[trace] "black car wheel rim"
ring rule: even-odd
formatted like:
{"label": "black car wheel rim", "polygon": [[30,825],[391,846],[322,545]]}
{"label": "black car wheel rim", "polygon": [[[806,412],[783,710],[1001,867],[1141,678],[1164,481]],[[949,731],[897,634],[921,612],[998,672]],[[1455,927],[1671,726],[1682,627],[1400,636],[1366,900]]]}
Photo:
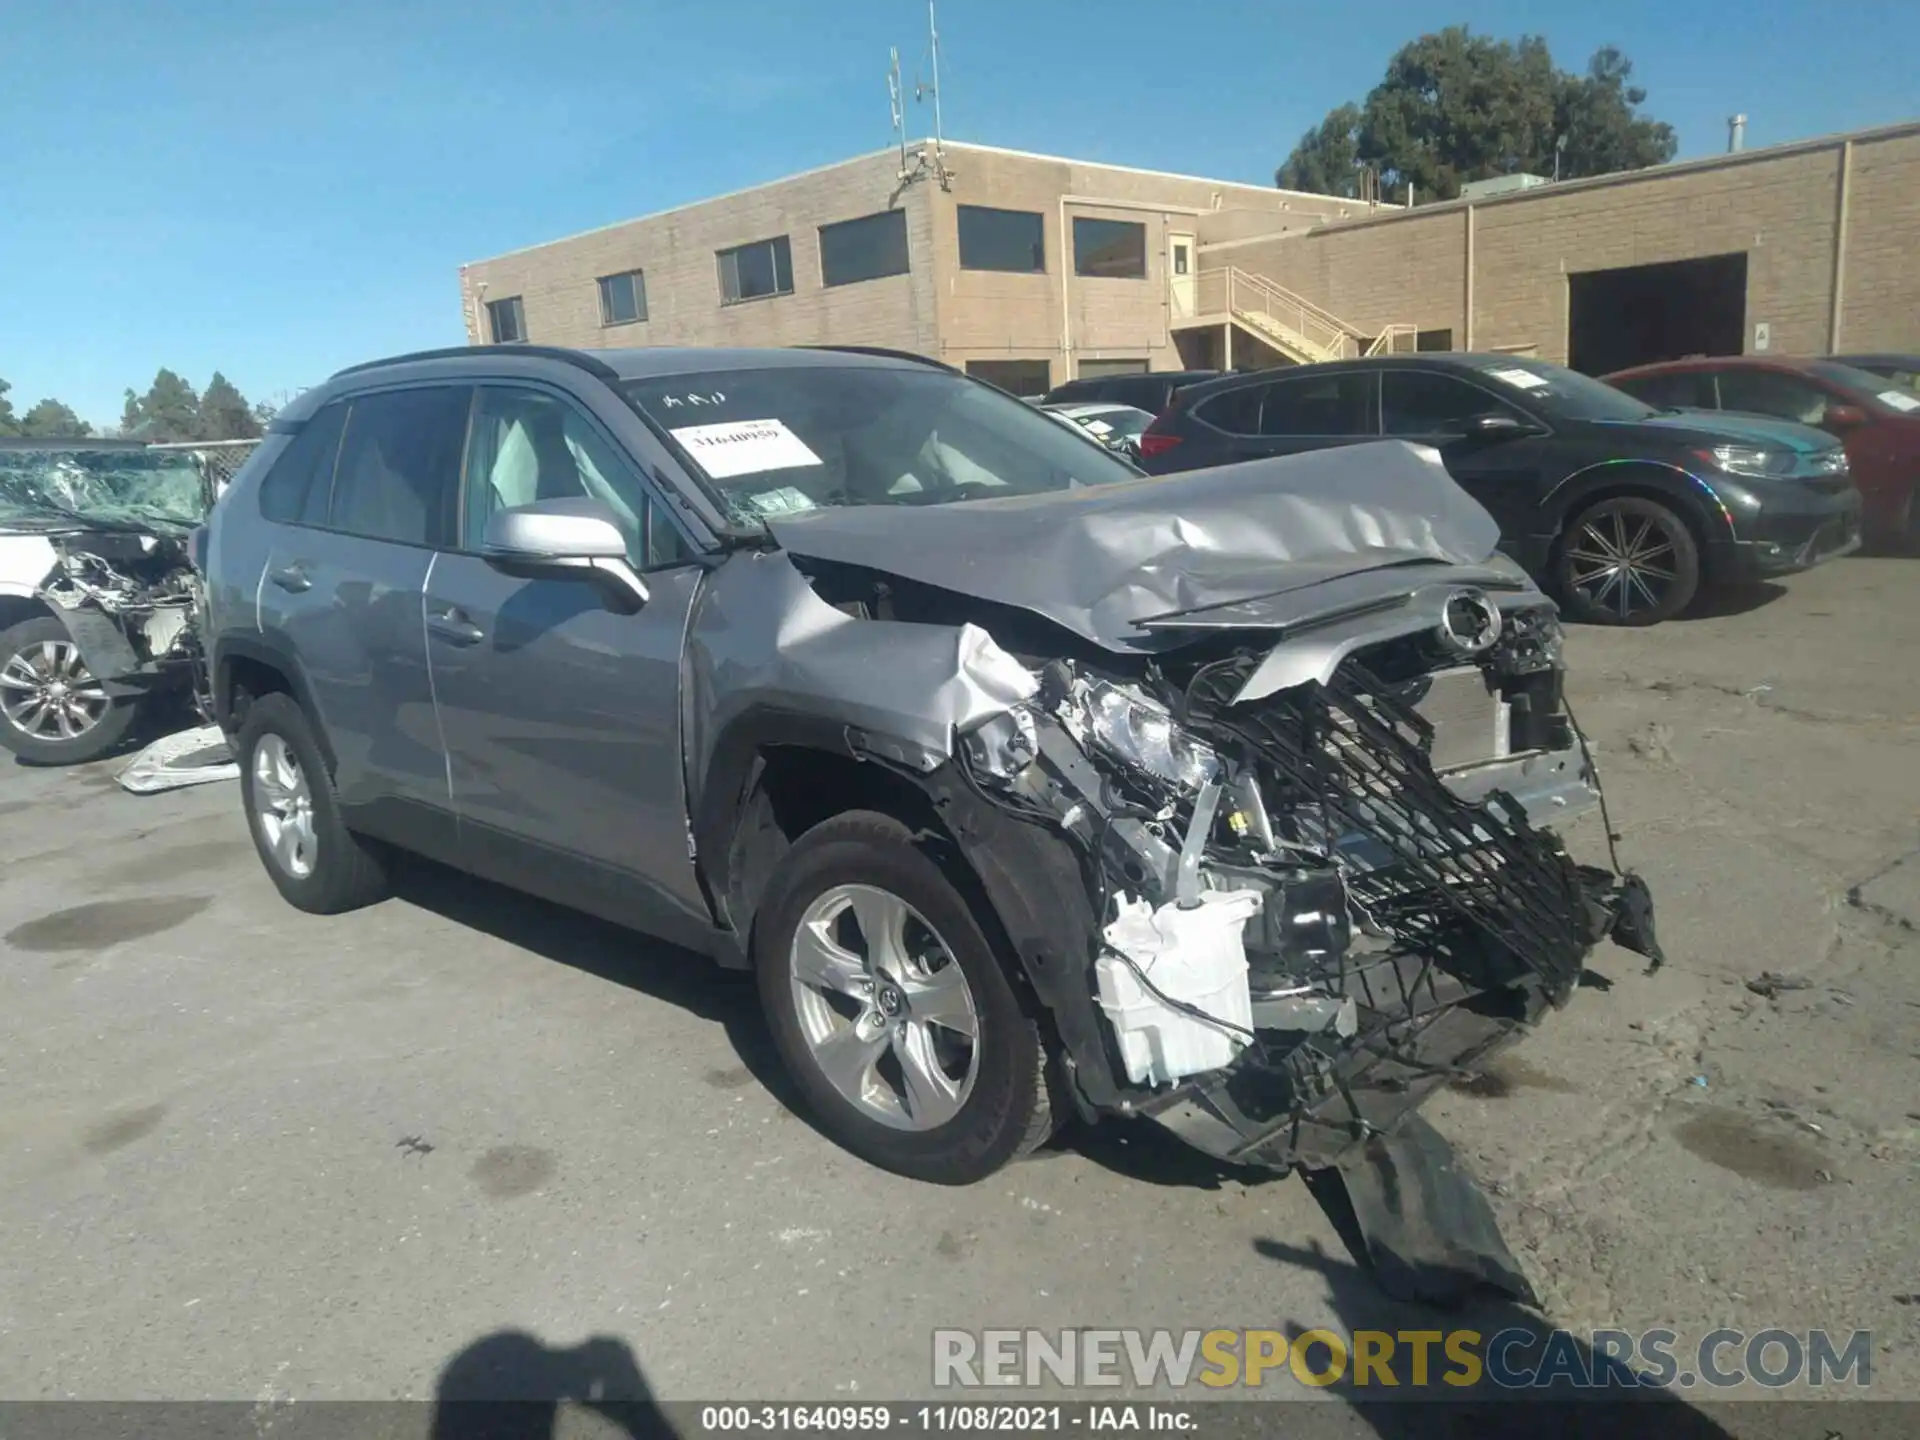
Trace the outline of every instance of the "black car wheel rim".
{"label": "black car wheel rim", "polygon": [[1592,605],[1623,620],[1659,608],[1670,597],[1679,580],[1676,538],[1661,520],[1612,505],[1589,516],[1574,535],[1568,549],[1569,585]]}

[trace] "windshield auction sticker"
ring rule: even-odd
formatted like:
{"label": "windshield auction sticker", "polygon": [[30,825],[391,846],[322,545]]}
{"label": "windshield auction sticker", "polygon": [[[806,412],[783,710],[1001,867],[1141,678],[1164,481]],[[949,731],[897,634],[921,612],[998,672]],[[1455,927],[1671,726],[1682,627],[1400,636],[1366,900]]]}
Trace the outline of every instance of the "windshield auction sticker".
{"label": "windshield auction sticker", "polygon": [[773,470],[822,465],[822,460],[780,420],[772,418],[680,427],[670,432],[712,479],[718,480]]}

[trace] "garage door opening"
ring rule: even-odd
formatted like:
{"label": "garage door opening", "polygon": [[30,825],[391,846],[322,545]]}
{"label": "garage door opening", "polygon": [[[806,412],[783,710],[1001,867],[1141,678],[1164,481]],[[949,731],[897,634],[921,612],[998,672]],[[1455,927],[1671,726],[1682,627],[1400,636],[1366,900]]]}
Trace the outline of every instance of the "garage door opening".
{"label": "garage door opening", "polygon": [[1580,273],[1569,276],[1569,365],[1586,374],[1601,375],[1630,366],[1692,356],[1738,355],[1744,348],[1747,255],[1743,252],[1682,261]]}

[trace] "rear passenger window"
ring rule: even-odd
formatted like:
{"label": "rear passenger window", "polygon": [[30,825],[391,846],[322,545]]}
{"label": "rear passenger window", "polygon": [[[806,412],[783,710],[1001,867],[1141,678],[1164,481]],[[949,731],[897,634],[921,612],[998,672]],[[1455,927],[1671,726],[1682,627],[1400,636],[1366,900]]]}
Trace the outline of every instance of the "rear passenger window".
{"label": "rear passenger window", "polygon": [[1358,436],[1378,433],[1372,408],[1372,374],[1352,371],[1291,379],[1269,385],[1261,407],[1260,434],[1271,436]]}
{"label": "rear passenger window", "polygon": [[353,399],[335,477],[330,527],[372,539],[450,549],[456,530],[460,467],[471,391],[465,387],[431,387],[378,393]]}
{"label": "rear passenger window", "polygon": [[346,405],[337,403],[326,406],[309,419],[292,439],[261,482],[258,498],[263,519],[283,524],[325,525]]}

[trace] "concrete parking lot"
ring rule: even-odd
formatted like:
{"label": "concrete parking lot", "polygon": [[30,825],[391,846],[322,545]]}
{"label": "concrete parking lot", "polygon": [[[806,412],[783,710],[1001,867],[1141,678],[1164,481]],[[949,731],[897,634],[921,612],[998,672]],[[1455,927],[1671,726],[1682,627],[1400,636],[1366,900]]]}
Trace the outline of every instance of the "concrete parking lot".
{"label": "concrete parking lot", "polygon": [[[486,1336],[520,1330],[555,1348],[606,1335],[624,1343],[658,1396],[896,1398],[930,1393],[930,1332],[937,1326],[1405,1326],[1408,1315],[1375,1295],[1302,1182],[1222,1173],[1143,1126],[1084,1132],[970,1190],[928,1188],[875,1171],[837,1150],[788,1108],[748,982],[590,921],[427,867],[410,867],[395,900],[338,920],[301,916],[279,901],[250,850],[232,784],[142,799],[118,791],[109,764],[64,771],[0,769],[0,1397],[217,1397],[249,1401],[431,1396],[447,1363]],[[1570,1327],[1872,1329],[1876,1394],[1919,1399],[1920,943],[1920,562],[1855,558],[1794,578],[1737,612],[1635,632],[1576,631],[1568,646],[1580,719],[1595,739],[1625,860],[1652,880],[1670,965],[1656,976],[1611,948],[1593,960],[1612,988],[1585,988],[1511,1059],[1429,1110],[1486,1185],[1553,1321]]]}

